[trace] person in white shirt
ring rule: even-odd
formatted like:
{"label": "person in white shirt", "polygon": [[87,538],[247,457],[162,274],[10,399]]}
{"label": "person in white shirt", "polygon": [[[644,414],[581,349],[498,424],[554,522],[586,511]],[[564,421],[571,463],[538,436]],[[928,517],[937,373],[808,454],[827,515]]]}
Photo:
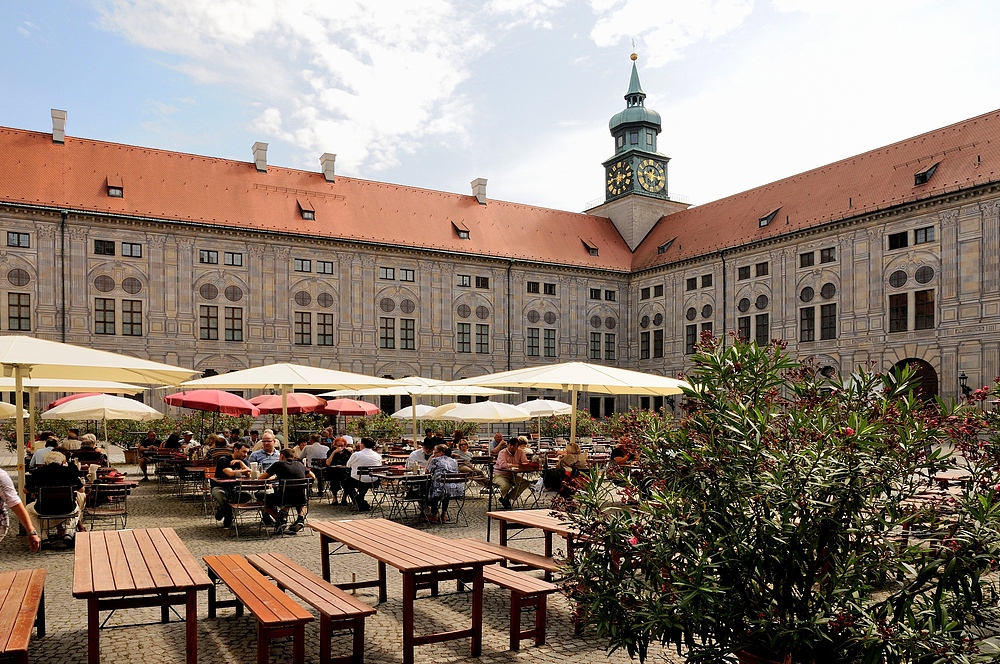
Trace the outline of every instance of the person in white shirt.
{"label": "person in white shirt", "polygon": [[338,437],[343,437],[346,441],[349,447],[353,447],[355,443],[354,438],[346,433],[346,431],[341,431]]}
{"label": "person in white shirt", "polygon": [[419,470],[419,472],[426,472],[427,465],[432,457],[434,453],[435,446],[433,442],[425,440],[421,445],[421,447],[411,452],[406,461],[405,468],[407,472],[413,472]]}
{"label": "person in white shirt", "polygon": [[357,507],[359,512],[365,512],[370,510],[371,506],[364,498],[370,488],[377,480],[368,475],[360,477],[357,469],[365,467],[374,467],[382,465],[382,458],[374,449],[376,443],[373,439],[365,437],[360,439],[360,449],[352,454],[346,463],[351,475],[344,478],[344,493]]}

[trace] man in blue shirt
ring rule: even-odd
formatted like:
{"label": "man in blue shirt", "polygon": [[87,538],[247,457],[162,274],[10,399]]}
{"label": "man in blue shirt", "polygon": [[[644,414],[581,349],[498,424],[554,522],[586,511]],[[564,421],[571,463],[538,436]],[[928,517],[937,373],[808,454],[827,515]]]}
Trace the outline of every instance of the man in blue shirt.
{"label": "man in blue shirt", "polygon": [[257,462],[260,466],[260,470],[265,472],[269,469],[271,465],[279,460],[280,456],[278,451],[275,447],[275,440],[273,434],[266,432],[261,437],[262,448],[252,453],[249,457],[250,464]]}

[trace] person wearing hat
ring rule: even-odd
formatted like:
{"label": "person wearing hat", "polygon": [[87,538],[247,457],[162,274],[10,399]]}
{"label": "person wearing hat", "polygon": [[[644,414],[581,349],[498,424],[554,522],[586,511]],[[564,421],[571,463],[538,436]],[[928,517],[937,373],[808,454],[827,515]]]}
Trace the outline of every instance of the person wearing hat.
{"label": "person wearing hat", "polygon": [[193,457],[196,451],[201,445],[194,437],[194,431],[187,430],[182,432],[182,449],[189,457]]}

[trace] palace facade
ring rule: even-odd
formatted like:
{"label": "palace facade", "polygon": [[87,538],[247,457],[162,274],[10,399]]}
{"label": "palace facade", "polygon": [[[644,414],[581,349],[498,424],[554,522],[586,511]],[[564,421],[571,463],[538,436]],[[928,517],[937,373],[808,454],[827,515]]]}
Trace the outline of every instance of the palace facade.
{"label": "palace facade", "polygon": [[[582,359],[672,376],[684,370],[700,333],[738,333],[755,340],[784,339],[797,356],[814,356],[823,368],[847,373],[869,362],[884,370],[902,362],[919,365],[927,392],[953,398],[960,395],[960,376],[975,388],[1000,375],[1000,370],[1000,179],[1000,110],[694,208],[669,198],[668,158],[658,151],[661,117],[647,107],[634,63],[625,106],[609,123],[615,151],[606,162],[606,202],[582,214],[488,199],[486,180],[474,180],[467,196],[336,175],[334,154],[323,154],[317,173],[268,165],[265,143],[253,145],[253,161],[241,162],[65,136],[66,113],[54,110],[52,134],[0,127],[0,299],[7,307],[0,329],[126,353],[205,371],[225,372],[284,360],[395,378],[411,375],[450,379],[545,363]],[[582,404],[600,416],[629,406],[658,407],[658,399],[584,396]]]}

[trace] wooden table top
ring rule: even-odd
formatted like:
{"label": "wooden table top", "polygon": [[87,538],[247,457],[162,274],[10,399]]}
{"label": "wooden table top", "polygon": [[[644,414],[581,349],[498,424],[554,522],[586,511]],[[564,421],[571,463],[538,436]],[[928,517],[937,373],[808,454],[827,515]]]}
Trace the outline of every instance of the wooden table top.
{"label": "wooden table top", "polygon": [[487,512],[488,517],[503,521],[554,533],[566,538],[575,537],[578,533],[575,527],[567,523],[563,517],[553,517],[552,509],[532,509],[528,510],[511,510]]}
{"label": "wooden table top", "polygon": [[356,520],[308,522],[309,527],[324,535],[404,572],[421,572],[458,567],[491,564],[503,560],[498,555],[480,550],[459,541],[444,538],[385,519],[360,519]]}
{"label": "wooden table top", "polygon": [[81,532],[76,535],[73,588],[73,596],[79,598],[123,596],[209,588],[212,584],[202,566],[197,562],[172,528],[151,528],[134,530]]}

